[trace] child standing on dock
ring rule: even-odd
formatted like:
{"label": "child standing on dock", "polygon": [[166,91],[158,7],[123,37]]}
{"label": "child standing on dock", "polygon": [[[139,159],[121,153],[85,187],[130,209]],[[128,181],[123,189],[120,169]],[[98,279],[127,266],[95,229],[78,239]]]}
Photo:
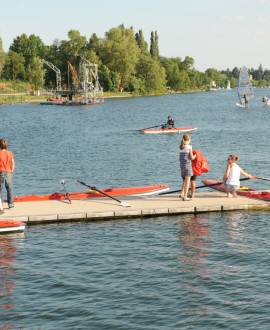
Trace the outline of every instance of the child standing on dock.
{"label": "child standing on dock", "polygon": [[227,197],[232,197],[236,198],[237,196],[236,191],[239,189],[240,185],[240,174],[241,174],[249,178],[249,179],[253,179],[253,176],[252,176],[244,171],[241,167],[239,167],[236,163],[239,159],[240,158],[234,155],[229,155],[228,158],[228,162],[225,174],[223,177],[224,186],[227,194]]}
{"label": "child standing on dock", "polygon": [[180,162],[181,175],[183,180],[182,188],[181,192],[180,197],[184,201],[188,201],[192,199],[187,197],[189,189],[190,179],[193,174],[191,161],[196,158],[196,155],[193,155],[192,148],[190,144],[190,142],[191,138],[189,134],[184,134],[180,145],[180,154],[179,158]]}
{"label": "child standing on dock", "polygon": [[8,147],[7,141],[3,139],[0,139],[0,197],[1,201],[0,206],[0,213],[3,213],[3,208],[2,204],[3,200],[3,189],[5,185],[5,187],[7,191],[7,197],[8,205],[9,209],[10,209],[14,208],[13,199],[13,194],[12,181],[15,164],[14,157],[12,152],[7,150],[7,145]]}

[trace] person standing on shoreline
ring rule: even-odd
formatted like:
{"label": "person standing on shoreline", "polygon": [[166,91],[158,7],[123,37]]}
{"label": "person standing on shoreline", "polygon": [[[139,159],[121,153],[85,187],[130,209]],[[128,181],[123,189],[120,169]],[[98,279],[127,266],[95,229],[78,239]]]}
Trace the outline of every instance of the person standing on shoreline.
{"label": "person standing on shoreline", "polygon": [[10,209],[14,208],[13,199],[13,192],[12,181],[15,164],[14,157],[12,152],[7,150],[7,145],[8,147],[7,141],[4,139],[0,139],[0,196],[1,200],[0,211],[2,213],[4,212],[2,203],[3,201],[3,189],[5,185],[5,187],[7,191],[7,198],[8,206]]}
{"label": "person standing on shoreline", "polygon": [[182,188],[181,192],[180,197],[184,201],[188,201],[192,199],[187,197],[189,189],[190,180],[191,176],[193,176],[192,166],[192,162],[191,161],[196,158],[196,155],[193,155],[192,149],[192,145],[189,145],[191,138],[189,134],[184,134],[180,145],[180,154],[179,158],[180,162],[181,175],[183,180]]}

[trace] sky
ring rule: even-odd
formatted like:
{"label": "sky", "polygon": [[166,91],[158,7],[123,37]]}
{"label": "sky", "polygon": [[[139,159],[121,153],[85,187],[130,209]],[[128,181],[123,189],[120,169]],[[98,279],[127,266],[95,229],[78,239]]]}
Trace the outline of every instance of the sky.
{"label": "sky", "polygon": [[107,31],[122,24],[127,28],[132,26],[135,32],[142,30],[145,39],[150,46],[150,36],[152,31],[157,31],[159,38],[159,50],[161,56],[170,57],[179,57],[183,60],[187,55],[195,60],[194,68],[202,72],[209,68],[220,70],[232,69],[236,67],[258,68],[260,64],[266,69],[270,69],[270,0],[131,0],[78,0],[48,0],[44,1],[22,0],[0,0],[0,36],[3,42],[4,51],[7,52],[14,39],[24,33],[28,36],[32,34],[39,36],[46,45],[51,45],[55,39],[68,40],[67,34],[69,30],[77,30],[89,39],[94,32],[98,37],[104,38]]}

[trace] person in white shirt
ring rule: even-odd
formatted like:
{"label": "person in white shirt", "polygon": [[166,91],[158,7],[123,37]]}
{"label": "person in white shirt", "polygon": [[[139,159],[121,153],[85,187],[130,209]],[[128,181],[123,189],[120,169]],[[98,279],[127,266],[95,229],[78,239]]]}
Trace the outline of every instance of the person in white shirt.
{"label": "person in white shirt", "polygon": [[244,171],[241,167],[239,167],[236,163],[239,159],[240,158],[234,155],[229,155],[228,158],[228,162],[225,174],[223,177],[224,186],[227,194],[227,197],[237,197],[236,191],[240,188],[240,174],[241,174],[249,178],[249,179],[253,179],[253,176],[252,176]]}

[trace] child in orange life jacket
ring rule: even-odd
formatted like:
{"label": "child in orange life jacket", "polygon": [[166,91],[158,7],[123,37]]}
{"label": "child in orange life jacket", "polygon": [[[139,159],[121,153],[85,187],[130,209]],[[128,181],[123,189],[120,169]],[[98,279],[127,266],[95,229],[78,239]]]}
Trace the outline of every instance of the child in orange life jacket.
{"label": "child in orange life jacket", "polygon": [[241,174],[249,178],[249,179],[253,179],[253,178],[250,174],[246,173],[243,169],[236,164],[236,163],[239,159],[240,158],[234,155],[229,155],[227,162],[228,160],[228,162],[225,174],[223,177],[223,180],[225,188],[227,195],[227,197],[237,197],[236,191],[239,189],[240,185],[240,174]]}
{"label": "child in orange life jacket", "polygon": [[180,197],[183,201],[187,201],[191,200],[191,199],[187,197],[189,188],[190,179],[193,174],[191,161],[196,158],[196,154],[194,157],[192,150],[192,146],[190,145],[189,145],[191,138],[189,134],[184,134],[180,145],[180,154],[179,158],[180,162],[181,175],[183,180],[182,188],[181,192]]}

